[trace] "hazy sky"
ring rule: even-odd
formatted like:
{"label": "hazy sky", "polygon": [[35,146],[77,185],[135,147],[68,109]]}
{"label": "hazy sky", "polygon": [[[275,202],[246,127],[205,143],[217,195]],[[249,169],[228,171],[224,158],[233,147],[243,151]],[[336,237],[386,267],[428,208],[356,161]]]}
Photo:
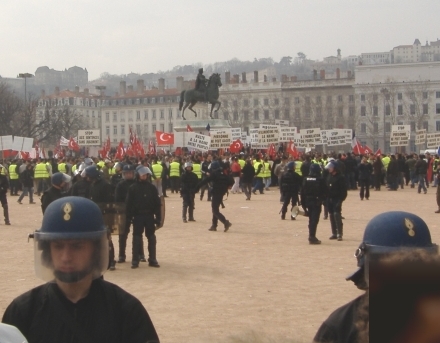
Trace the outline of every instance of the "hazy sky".
{"label": "hazy sky", "polygon": [[87,67],[90,80],[97,78],[103,72],[118,74],[155,72],[170,69],[175,66],[201,62],[206,64],[236,58],[243,60],[266,57],[271,57],[278,62],[282,56],[295,56],[301,50],[311,59],[317,59],[336,54],[336,49],[340,47],[343,56],[365,52],[388,51],[396,45],[412,44],[416,37],[423,43],[440,38],[440,0],[434,0],[209,0],[202,1],[166,0],[116,0],[94,1],[78,0],[74,1],[46,0],[0,0],[0,76],[13,77],[22,72],[34,73],[38,66],[47,66],[59,70],[73,66]]}

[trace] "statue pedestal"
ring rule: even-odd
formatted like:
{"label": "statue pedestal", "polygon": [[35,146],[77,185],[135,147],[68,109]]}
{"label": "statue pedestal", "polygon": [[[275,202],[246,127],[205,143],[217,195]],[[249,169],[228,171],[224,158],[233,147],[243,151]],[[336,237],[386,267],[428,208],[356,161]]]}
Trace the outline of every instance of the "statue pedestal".
{"label": "statue pedestal", "polygon": [[211,130],[216,129],[222,129],[231,127],[227,120],[217,119],[201,119],[199,120],[183,120],[176,122],[174,127],[174,131],[179,132],[187,132],[187,127],[188,125],[192,128],[194,132],[201,132],[206,131],[207,124],[209,124]]}

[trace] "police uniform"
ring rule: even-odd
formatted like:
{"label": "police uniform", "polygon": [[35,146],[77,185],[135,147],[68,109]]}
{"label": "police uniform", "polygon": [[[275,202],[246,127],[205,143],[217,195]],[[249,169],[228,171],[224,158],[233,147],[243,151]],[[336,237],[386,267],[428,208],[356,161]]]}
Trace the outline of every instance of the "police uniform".
{"label": "police uniform", "polygon": [[51,186],[49,189],[44,192],[42,197],[41,198],[41,206],[43,214],[48,206],[49,206],[49,204],[56,200],[65,196],[67,195],[60,189]]}
{"label": "police uniform", "polygon": [[[196,174],[192,171],[186,170],[186,167],[185,171],[182,175],[180,181],[181,193],[183,202],[182,211],[182,219],[185,224],[187,221],[187,211],[188,213],[188,221],[194,221],[194,200],[197,186],[199,179]],[[185,163],[185,167],[188,165],[188,167],[191,165]]]}
{"label": "police uniform", "polygon": [[[7,194],[9,186],[8,181],[6,176],[2,174],[0,174],[0,202],[3,208],[4,217],[5,223],[6,225],[10,225],[8,209]],[[0,170],[3,169],[5,168],[0,168]]]}
{"label": "police uniform", "polygon": [[286,214],[289,203],[291,202],[293,206],[297,205],[298,201],[299,193],[302,181],[302,178],[295,172],[294,167],[294,162],[289,162],[287,166],[287,170],[283,176],[281,182],[281,186],[283,193],[283,205],[281,211],[281,219],[285,219]]}
{"label": "police uniform", "polygon": [[[207,201],[211,201],[212,194],[212,190],[208,183],[204,183],[200,190],[200,200],[203,200],[205,190],[207,190]],[[201,167],[202,179],[208,178],[207,172],[208,173],[210,172],[209,167],[211,163],[210,161],[206,160],[201,164]]]}
{"label": "police uniform", "polygon": [[309,220],[309,244],[318,244],[322,243],[316,238],[317,225],[318,225],[321,212],[322,203],[325,198],[326,193],[326,189],[325,180],[321,178],[320,173],[320,166],[316,164],[310,167],[310,171],[308,176],[304,177],[301,192],[302,198],[302,202],[306,209],[308,214]]}
{"label": "police uniform", "polygon": [[154,267],[158,267],[159,265],[156,258],[156,237],[155,233],[156,225],[160,225],[161,219],[161,202],[156,188],[148,181],[144,182],[137,180],[135,184],[131,185],[128,190],[126,201],[127,220],[132,220],[133,224],[133,232],[132,267],[137,267],[139,263],[139,259],[142,243],[142,234],[144,233],[148,240],[148,247],[149,257],[148,261],[150,266]]}
{"label": "police uniform", "polygon": [[[343,232],[342,213],[342,202],[346,199],[347,195],[347,186],[345,178],[337,169],[335,174],[329,174],[327,181],[328,198],[327,201],[328,210],[330,218],[331,225],[332,235],[329,239],[335,239],[342,240]],[[339,168],[338,167],[339,162],[333,161],[328,164],[333,164],[334,168]]]}

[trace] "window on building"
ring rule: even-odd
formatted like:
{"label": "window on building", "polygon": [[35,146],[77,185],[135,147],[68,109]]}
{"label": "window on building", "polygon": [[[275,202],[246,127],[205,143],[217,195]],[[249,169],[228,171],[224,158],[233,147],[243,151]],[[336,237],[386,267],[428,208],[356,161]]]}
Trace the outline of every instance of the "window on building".
{"label": "window on building", "polygon": [[296,119],[300,119],[300,109],[298,108],[296,109],[295,110],[295,117]]}
{"label": "window on building", "polygon": [[121,135],[124,135],[125,133],[125,125],[121,125]]}
{"label": "window on building", "polygon": [[343,108],[338,108],[338,115],[339,117],[343,117]]}
{"label": "window on building", "polygon": [[416,99],[415,92],[410,92],[409,96],[410,100],[415,101]]}
{"label": "window on building", "polygon": [[361,97],[361,101],[365,101],[365,94],[361,94],[360,99]]}
{"label": "window on building", "polygon": [[290,104],[290,98],[284,98],[284,104],[287,106],[291,105]]}
{"label": "window on building", "polygon": [[378,112],[378,106],[373,106],[373,116],[377,117],[378,115],[379,110]]}
{"label": "window on building", "polygon": [[243,104],[245,107],[249,106],[249,101],[250,100],[246,99],[244,101],[243,99]]}
{"label": "window on building", "polygon": [[332,103],[332,96],[327,96],[327,103]]}
{"label": "window on building", "polygon": [[390,105],[386,105],[385,108],[385,114],[386,116],[390,116],[391,114],[391,109]]}
{"label": "window on building", "polygon": [[436,103],[436,114],[440,114],[440,103]]}
{"label": "window on building", "polygon": [[140,111],[136,111],[136,120],[140,120],[141,118],[141,112]]}
{"label": "window on building", "polygon": [[249,111],[244,111],[243,114],[243,119],[246,121],[250,120],[249,119]]}
{"label": "window on building", "polygon": [[317,96],[316,98],[316,102],[317,104],[321,104],[321,96]]}
{"label": "window on building", "polygon": [[148,120],[148,110],[144,110],[144,120]]}
{"label": "window on building", "polygon": [[366,116],[366,106],[361,106],[361,110],[360,108],[361,112],[361,116]]}
{"label": "window on building", "polygon": [[373,94],[373,101],[378,101],[378,94]]}
{"label": "window on building", "polygon": [[342,95],[338,95],[338,102],[343,102],[343,98]]}
{"label": "window on building", "polygon": [[264,105],[267,106],[269,105],[269,99],[264,99]]}
{"label": "window on building", "polygon": [[402,93],[398,93],[397,96],[398,100],[402,100],[403,96]]}
{"label": "window on building", "polygon": [[386,122],[385,125],[385,132],[388,133],[391,131],[391,124],[390,122]]}
{"label": "window on building", "polygon": [[413,104],[411,104],[410,107],[410,115],[415,115],[416,113],[416,106]]}
{"label": "window on building", "polygon": [[152,124],[152,134],[154,135],[157,130],[157,128],[156,124]]}
{"label": "window on building", "polygon": [[126,112],[122,111],[120,113],[120,120],[121,122],[125,121],[125,113]]}
{"label": "window on building", "polygon": [[236,123],[238,120],[238,112],[236,111],[234,111],[233,115],[233,119]]}
{"label": "window on building", "polygon": [[322,109],[321,108],[317,108],[316,111],[316,115],[319,117],[323,116],[322,115]]}
{"label": "window on building", "polygon": [[117,114],[115,111],[113,114],[113,121],[117,121]]}
{"label": "window on building", "polygon": [[390,99],[390,94],[389,93],[385,93],[385,98],[388,102]]}
{"label": "window on building", "polygon": [[136,127],[136,133],[138,136],[141,135],[141,128],[140,124],[137,124]]}
{"label": "window on building", "polygon": [[436,131],[440,131],[440,121],[436,121]]}
{"label": "window on building", "polygon": [[310,105],[310,97],[308,96],[306,96],[305,101],[306,105]]}
{"label": "window on building", "polygon": [[275,110],[274,113],[274,118],[277,119],[281,119],[279,118],[280,116],[280,111],[279,110]]}
{"label": "window on building", "polygon": [[110,127],[108,126],[106,126],[106,135],[109,136],[110,134]]}
{"label": "window on building", "polygon": [[423,115],[427,115],[428,113],[428,104],[423,104]]}
{"label": "window on building", "polygon": [[164,110],[160,110],[160,119],[164,119]]}
{"label": "window on building", "polygon": [[349,108],[349,116],[355,116],[355,107],[351,106]]}
{"label": "window on building", "polygon": [[148,104],[148,98],[144,98],[143,101],[144,104]]}
{"label": "window on building", "polygon": [[440,98],[440,91],[437,91],[436,94],[436,98]]}
{"label": "window on building", "polygon": [[113,126],[113,134],[117,134],[117,126]]}
{"label": "window on building", "polygon": [[349,102],[354,102],[354,95],[349,95]]}
{"label": "window on building", "polygon": [[238,101],[236,100],[233,101],[233,106],[236,107],[238,106]]}
{"label": "window on building", "polygon": [[423,92],[423,99],[428,99],[428,92]]}
{"label": "window on building", "polygon": [[128,111],[128,121],[133,121],[133,115],[132,111]]}
{"label": "window on building", "polygon": [[156,102],[156,98],[152,98],[150,99],[152,104],[155,104]]}
{"label": "window on building", "polygon": [[423,129],[424,129],[428,131],[428,127],[429,127],[428,121],[424,121],[423,124]]}
{"label": "window on building", "polygon": [[287,109],[285,110],[284,111],[284,119],[289,119],[290,117],[290,111],[291,110]]}
{"label": "window on building", "polygon": [[258,99],[254,99],[253,103],[255,105],[253,106],[258,106],[259,104],[259,103]]}
{"label": "window on building", "polygon": [[264,118],[265,120],[269,120],[269,112],[270,111],[266,110],[264,112]]}
{"label": "window on building", "polygon": [[361,129],[361,133],[366,133],[367,130],[366,129],[367,125],[366,127],[366,123],[361,123],[361,127],[360,125]]}
{"label": "window on building", "polygon": [[173,131],[173,123],[169,123],[169,132],[172,133]]}
{"label": "window on building", "polygon": [[144,132],[147,136],[148,134],[149,131],[148,130],[148,124],[144,124]]}
{"label": "window on building", "polygon": [[398,115],[403,115],[403,105],[398,105]]}
{"label": "window on building", "polygon": [[300,98],[299,97],[295,97],[295,104],[299,104],[300,102]]}
{"label": "window on building", "polygon": [[107,111],[105,115],[106,121],[107,122],[109,122],[110,118],[109,120],[110,116],[110,113],[108,112]]}
{"label": "window on building", "polygon": [[173,110],[171,109],[170,108],[168,112],[169,116],[168,114],[169,119],[172,119],[173,117]]}
{"label": "window on building", "polygon": [[156,110],[152,110],[152,119],[156,119]]}
{"label": "window on building", "polygon": [[305,111],[305,115],[306,119],[310,119],[311,114],[310,109],[307,108]]}
{"label": "window on building", "polygon": [[411,123],[410,121],[410,128],[412,132],[416,131],[416,123],[412,121]]}
{"label": "window on building", "polygon": [[161,123],[163,124],[160,124],[160,131],[164,132],[165,130],[165,124]]}
{"label": "window on building", "polygon": [[378,123],[373,123],[373,133],[378,133],[379,129]]}
{"label": "window on building", "polygon": [[259,120],[259,112],[260,111],[256,110],[254,112],[254,120]]}
{"label": "window on building", "polygon": [[161,104],[162,103],[164,102],[164,98],[162,97],[161,96],[159,100]]}

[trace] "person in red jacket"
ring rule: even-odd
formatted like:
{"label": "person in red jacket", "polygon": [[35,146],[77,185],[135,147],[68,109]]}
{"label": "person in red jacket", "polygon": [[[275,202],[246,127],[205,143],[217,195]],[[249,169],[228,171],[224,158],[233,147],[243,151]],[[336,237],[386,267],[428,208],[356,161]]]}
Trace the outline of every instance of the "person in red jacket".
{"label": "person in red jacket", "polygon": [[232,187],[231,191],[233,194],[237,193],[241,193],[241,191],[239,185],[241,173],[241,167],[236,156],[232,160],[231,168],[232,176],[234,180],[234,184]]}

